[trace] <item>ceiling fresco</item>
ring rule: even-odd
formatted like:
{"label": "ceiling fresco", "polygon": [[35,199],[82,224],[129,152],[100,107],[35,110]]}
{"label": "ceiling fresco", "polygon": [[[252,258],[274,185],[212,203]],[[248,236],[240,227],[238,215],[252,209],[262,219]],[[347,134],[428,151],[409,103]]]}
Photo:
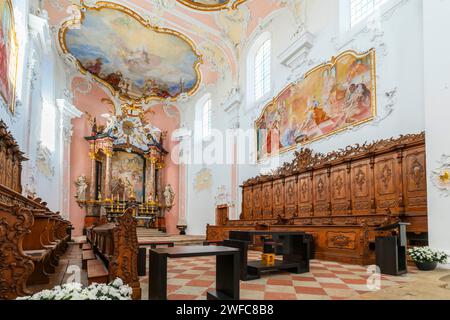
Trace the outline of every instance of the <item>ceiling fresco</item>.
{"label": "ceiling fresco", "polygon": [[109,2],[99,2],[93,7],[80,4],[80,17],[69,20],[63,23],[59,33],[59,40],[63,53],[72,55],[76,60],[78,67],[83,74],[91,74],[93,78],[110,89],[113,94],[118,94],[123,100],[142,101],[149,101],[153,99],[167,99],[174,100],[182,94],[193,95],[201,83],[201,74],[199,70],[202,59],[193,42],[186,36],[174,30],[151,25],[146,20],[130,9],[118,4]]}
{"label": "ceiling fresco", "polygon": [[[184,99],[195,94],[202,87],[230,83],[233,87],[238,85],[240,73],[239,66],[240,57],[247,43],[259,35],[262,29],[258,27],[271,19],[279,12],[287,10],[296,16],[296,11],[291,8],[304,0],[111,0],[107,2],[116,9],[117,20],[112,19],[113,14],[102,14],[108,12],[104,1],[88,0],[42,0],[44,9],[48,14],[48,21],[55,36],[60,43],[60,52],[67,65],[68,76],[74,81],[81,73],[83,81],[78,81],[75,85],[75,92],[84,92],[86,87],[90,87],[93,81],[103,84],[102,88],[123,101],[135,104],[142,104],[141,95],[145,97],[145,104],[150,105],[155,100],[188,101]],[[160,34],[164,36],[162,41],[156,40]],[[136,26],[132,30],[127,26]],[[158,68],[153,68],[154,64],[158,64]]]}
{"label": "ceiling fresco", "polygon": [[237,7],[248,0],[177,0],[178,2],[187,6],[191,8],[203,11],[214,11],[226,9],[237,9]]}

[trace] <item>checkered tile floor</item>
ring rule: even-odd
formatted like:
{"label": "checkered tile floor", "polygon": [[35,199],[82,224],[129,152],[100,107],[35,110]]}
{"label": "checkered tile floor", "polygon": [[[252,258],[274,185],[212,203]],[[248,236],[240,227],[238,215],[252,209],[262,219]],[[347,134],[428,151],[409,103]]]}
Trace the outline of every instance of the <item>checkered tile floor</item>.
{"label": "checkered tile floor", "polygon": [[[313,260],[310,266],[310,272],[305,274],[277,273],[264,274],[261,278],[253,281],[240,282],[241,299],[252,300],[325,300],[358,299],[358,296],[371,291],[366,284],[371,274],[367,272],[367,267],[357,266],[325,261]],[[206,300],[206,292],[215,288],[215,257],[203,257],[199,258],[168,259],[168,300]],[[409,274],[398,277],[381,275],[381,288],[399,285],[412,279],[417,270],[409,266]],[[143,299],[147,298],[149,276],[141,278],[143,293]],[[259,260],[260,252],[249,252],[249,260]]]}

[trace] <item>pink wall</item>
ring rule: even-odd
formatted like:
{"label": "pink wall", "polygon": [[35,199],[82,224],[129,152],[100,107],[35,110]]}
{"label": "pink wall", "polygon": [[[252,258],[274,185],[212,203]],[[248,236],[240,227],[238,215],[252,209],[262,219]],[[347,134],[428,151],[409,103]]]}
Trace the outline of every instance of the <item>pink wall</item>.
{"label": "pink wall", "polygon": [[[73,120],[73,134],[71,146],[70,173],[70,181],[72,181],[70,188],[70,219],[75,229],[72,235],[77,236],[81,235],[84,225],[85,209],[79,207],[75,198],[76,188],[73,182],[81,175],[84,175],[90,179],[91,168],[89,154],[89,143],[83,138],[90,135],[91,126],[85,114],[82,118]],[[82,112],[86,111],[97,119],[98,124],[104,124],[104,120],[100,115],[111,111],[111,106],[100,101],[104,98],[109,98],[107,94],[97,85],[93,85],[90,92],[83,94],[75,90],[79,82],[79,78],[75,78],[72,85],[72,90],[75,94],[73,102],[76,107]],[[172,186],[176,196],[174,206],[170,212],[166,214],[166,219],[167,233],[172,234],[178,233],[176,227],[178,220],[178,214],[179,206],[178,202],[179,172],[179,168],[177,164],[173,163],[169,154],[166,158],[166,167],[164,173],[163,187],[170,183]],[[164,144],[165,149],[170,152],[177,142],[172,142],[170,138],[173,131],[179,127],[179,115],[178,111],[174,117],[169,117],[165,112],[162,105],[158,105],[152,109],[156,114],[147,113],[146,119],[163,131],[168,131],[168,136]],[[173,105],[172,109],[176,109]]]}

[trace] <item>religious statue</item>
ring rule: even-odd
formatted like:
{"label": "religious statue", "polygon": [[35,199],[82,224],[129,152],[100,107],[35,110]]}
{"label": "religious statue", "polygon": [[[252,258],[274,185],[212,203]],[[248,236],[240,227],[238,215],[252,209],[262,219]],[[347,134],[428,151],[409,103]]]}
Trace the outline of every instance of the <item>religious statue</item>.
{"label": "religious statue", "polygon": [[175,193],[174,193],[173,189],[170,184],[166,186],[164,191],[163,194],[165,201],[165,207],[170,211],[174,204]]}
{"label": "religious statue", "polygon": [[86,176],[82,175],[78,177],[75,182],[76,188],[76,196],[75,196],[78,202],[81,202],[86,201],[86,194],[88,186],[88,184]]}

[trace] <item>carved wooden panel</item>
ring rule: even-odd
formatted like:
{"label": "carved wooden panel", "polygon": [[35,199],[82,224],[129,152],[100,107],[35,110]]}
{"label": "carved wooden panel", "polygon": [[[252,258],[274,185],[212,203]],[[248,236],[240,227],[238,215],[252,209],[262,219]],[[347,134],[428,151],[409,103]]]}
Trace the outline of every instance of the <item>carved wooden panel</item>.
{"label": "carved wooden panel", "polygon": [[375,180],[375,193],[377,213],[385,213],[389,210],[394,213],[400,212],[401,210],[400,206],[402,199],[402,183],[400,178],[401,171],[401,167],[399,164],[399,156],[395,151],[387,154],[375,157],[375,166],[374,170]]}
{"label": "carved wooden panel", "polygon": [[354,250],[356,247],[356,233],[352,232],[328,232],[327,235],[327,244],[328,248],[346,249],[350,250]]}
{"label": "carved wooden panel", "polygon": [[24,255],[22,246],[23,238],[29,233],[34,221],[33,216],[30,210],[21,208],[18,206],[9,207],[0,205],[0,299],[14,299],[20,296],[24,296],[30,294],[26,287],[27,280],[32,273],[34,268],[33,262],[30,257]]}
{"label": "carved wooden panel", "polygon": [[303,217],[310,217],[313,213],[312,184],[311,173],[308,172],[299,176],[297,185],[298,189],[298,216]]}
{"label": "carved wooden panel", "polygon": [[350,194],[349,175],[349,165],[344,164],[333,167],[331,170],[331,191],[332,215],[345,215],[351,213],[351,206],[350,202],[351,198]]}
{"label": "carved wooden panel", "polygon": [[113,230],[113,234],[114,252],[109,263],[109,281],[113,281],[117,278],[120,278],[133,289],[133,299],[140,300],[141,296],[141,291],[137,268],[139,245],[136,231],[137,223],[133,217],[134,213],[134,209],[130,208],[121,216],[117,220],[118,224]]}
{"label": "carved wooden panel", "polygon": [[256,185],[258,186],[253,186],[252,192],[253,210],[253,218],[256,219],[261,219],[263,218],[262,213],[262,185]]}
{"label": "carved wooden panel", "polygon": [[351,188],[352,210],[353,214],[368,214],[372,212],[372,208],[374,205],[374,194],[373,171],[373,167],[370,158],[356,161],[352,163],[351,170]]}
{"label": "carved wooden panel", "polygon": [[297,192],[298,188],[297,183],[297,176],[291,176],[293,177],[286,178],[284,187],[285,189],[285,218],[291,218],[295,216],[297,216],[297,199],[298,201]]}
{"label": "carved wooden panel", "polygon": [[264,219],[268,219],[272,218],[273,214],[273,207],[274,203],[273,192],[273,185],[272,181],[263,184],[262,189],[262,214]]}
{"label": "carved wooden panel", "polygon": [[314,216],[327,216],[331,213],[330,192],[330,188],[329,169],[321,169],[314,172],[313,183],[313,194],[314,212]]}
{"label": "carved wooden panel", "polygon": [[242,212],[242,218],[245,219],[251,219],[253,215],[252,212],[253,205],[252,196],[252,187],[244,187],[243,190]]}
{"label": "carved wooden panel", "polygon": [[0,184],[17,192],[20,193],[22,192],[21,181],[21,171],[22,167],[21,163],[26,160],[19,148],[17,143],[10,132],[8,131],[6,126],[4,122],[0,120]]}
{"label": "carved wooden panel", "polygon": [[425,151],[423,146],[419,146],[405,151],[403,156],[403,178],[405,210],[407,213],[412,212],[426,212],[427,204],[427,188],[426,165],[426,160]]}
{"label": "carved wooden panel", "polygon": [[285,213],[285,192],[284,183],[283,179],[278,179],[273,182],[273,217],[277,217],[279,216],[284,217]]}

